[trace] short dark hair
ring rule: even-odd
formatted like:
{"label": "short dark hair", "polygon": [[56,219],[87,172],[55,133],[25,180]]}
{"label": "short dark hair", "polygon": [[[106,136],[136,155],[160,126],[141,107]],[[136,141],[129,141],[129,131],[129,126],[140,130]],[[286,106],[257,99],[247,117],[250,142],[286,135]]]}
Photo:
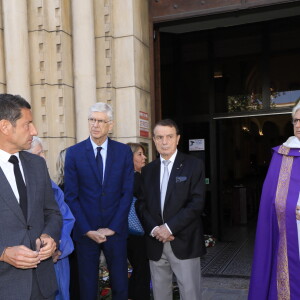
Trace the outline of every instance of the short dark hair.
{"label": "short dark hair", "polygon": [[180,133],[178,125],[171,119],[163,119],[159,121],[155,124],[153,131],[153,135],[154,133],[154,131],[157,126],[166,126],[175,128],[176,132],[177,135],[181,134]]}
{"label": "short dark hair", "polygon": [[9,121],[10,122],[14,125],[15,125],[16,121],[21,118],[21,109],[25,108],[30,109],[32,109],[30,105],[25,99],[18,95],[6,94],[0,94],[0,120],[4,119]]}

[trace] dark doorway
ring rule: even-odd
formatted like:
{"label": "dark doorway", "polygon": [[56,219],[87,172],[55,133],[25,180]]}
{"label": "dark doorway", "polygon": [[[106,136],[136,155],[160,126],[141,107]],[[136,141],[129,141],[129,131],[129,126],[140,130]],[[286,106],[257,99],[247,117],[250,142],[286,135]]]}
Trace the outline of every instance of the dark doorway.
{"label": "dark doorway", "polygon": [[255,224],[257,216],[262,187],[272,155],[272,148],[285,142],[289,136],[293,136],[293,130],[291,122],[291,117],[288,113],[287,115],[274,115],[250,117],[222,119],[217,120],[218,146],[219,194],[220,230],[233,226]]}
{"label": "dark doorway", "polygon": [[271,156],[271,148],[280,144],[291,135],[290,113],[292,107],[300,98],[300,16],[267,21],[177,34],[164,31],[158,25],[156,29],[159,45],[156,55],[158,78],[160,78],[158,93],[161,101],[161,118],[173,118],[179,124],[182,134],[179,150],[189,153],[189,139],[205,139],[205,150],[190,153],[204,160],[207,185],[205,217],[204,215],[206,233],[212,233],[221,239],[223,226],[246,225],[257,217],[261,187]]}

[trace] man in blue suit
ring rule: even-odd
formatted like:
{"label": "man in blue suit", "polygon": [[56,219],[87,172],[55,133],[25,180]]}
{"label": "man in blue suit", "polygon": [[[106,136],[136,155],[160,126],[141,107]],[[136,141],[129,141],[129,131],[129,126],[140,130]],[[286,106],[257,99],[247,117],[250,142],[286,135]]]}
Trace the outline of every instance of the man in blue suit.
{"label": "man in blue suit", "polygon": [[128,214],[133,195],[133,183],[134,177],[132,153],[127,145],[109,139],[108,134],[113,126],[113,112],[111,107],[107,104],[99,102],[90,107],[88,118],[90,138],[71,147],[67,151],[65,165],[65,198],[76,219],[73,235],[75,241],[78,260],[78,264],[80,288],[80,295],[82,300],[96,300],[98,292],[99,268],[100,251],[103,250],[110,274],[113,300],[127,300],[127,289],[128,285],[126,241],[128,230]]}

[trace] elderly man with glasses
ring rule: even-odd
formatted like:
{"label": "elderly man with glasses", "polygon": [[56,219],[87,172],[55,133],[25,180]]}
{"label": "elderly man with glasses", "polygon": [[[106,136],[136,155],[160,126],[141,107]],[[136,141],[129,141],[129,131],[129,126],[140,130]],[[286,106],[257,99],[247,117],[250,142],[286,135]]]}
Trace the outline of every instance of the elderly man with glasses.
{"label": "elderly man with glasses", "polygon": [[113,112],[111,107],[107,104],[99,102],[93,105],[90,109],[88,121],[90,136],[89,138],[71,147],[67,150],[65,166],[65,198],[76,219],[73,234],[77,253],[80,288],[80,299],[85,300],[92,300],[97,299],[99,274],[99,261],[101,250],[104,253],[109,271],[113,300],[127,300],[127,290],[128,284],[126,243],[128,231],[128,214],[133,194],[133,182],[134,178],[132,153],[128,145],[111,140],[107,135],[113,126]]}

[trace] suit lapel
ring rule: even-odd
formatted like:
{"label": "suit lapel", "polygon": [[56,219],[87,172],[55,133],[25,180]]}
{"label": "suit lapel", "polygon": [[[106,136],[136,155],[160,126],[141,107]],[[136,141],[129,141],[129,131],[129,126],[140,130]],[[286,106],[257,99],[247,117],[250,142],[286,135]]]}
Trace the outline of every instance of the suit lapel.
{"label": "suit lapel", "polygon": [[184,165],[184,161],[182,157],[180,152],[177,152],[177,153],[171,173],[169,177],[168,185],[165,199],[165,203],[164,207],[167,207],[168,203],[169,202],[171,198],[170,196],[172,192],[173,190],[174,192],[174,186],[176,183],[176,177],[179,176],[182,170]]}
{"label": "suit lapel", "polygon": [[32,212],[32,208],[34,204],[35,200],[36,190],[36,185],[34,175],[31,171],[30,159],[25,158],[22,152],[19,152],[19,156],[21,161],[25,179],[27,194],[28,204],[27,211],[28,209],[27,218],[28,221],[30,217]]}
{"label": "suit lapel", "polygon": [[9,183],[1,168],[0,169],[0,197],[8,206],[21,221],[25,224],[26,222],[23,213],[17,200]]}
{"label": "suit lapel", "polygon": [[153,183],[154,199],[158,199],[158,201],[154,201],[153,204],[154,204],[154,208],[158,213],[161,217],[161,206],[160,187],[160,175],[161,163],[160,158],[159,158],[154,161],[152,179],[153,177],[154,182]]}
{"label": "suit lapel", "polygon": [[94,150],[91,143],[90,139],[89,137],[86,141],[86,153],[87,159],[90,165],[90,166],[94,173],[96,177],[100,184],[101,186],[102,184],[100,174],[97,166],[96,161]]}

